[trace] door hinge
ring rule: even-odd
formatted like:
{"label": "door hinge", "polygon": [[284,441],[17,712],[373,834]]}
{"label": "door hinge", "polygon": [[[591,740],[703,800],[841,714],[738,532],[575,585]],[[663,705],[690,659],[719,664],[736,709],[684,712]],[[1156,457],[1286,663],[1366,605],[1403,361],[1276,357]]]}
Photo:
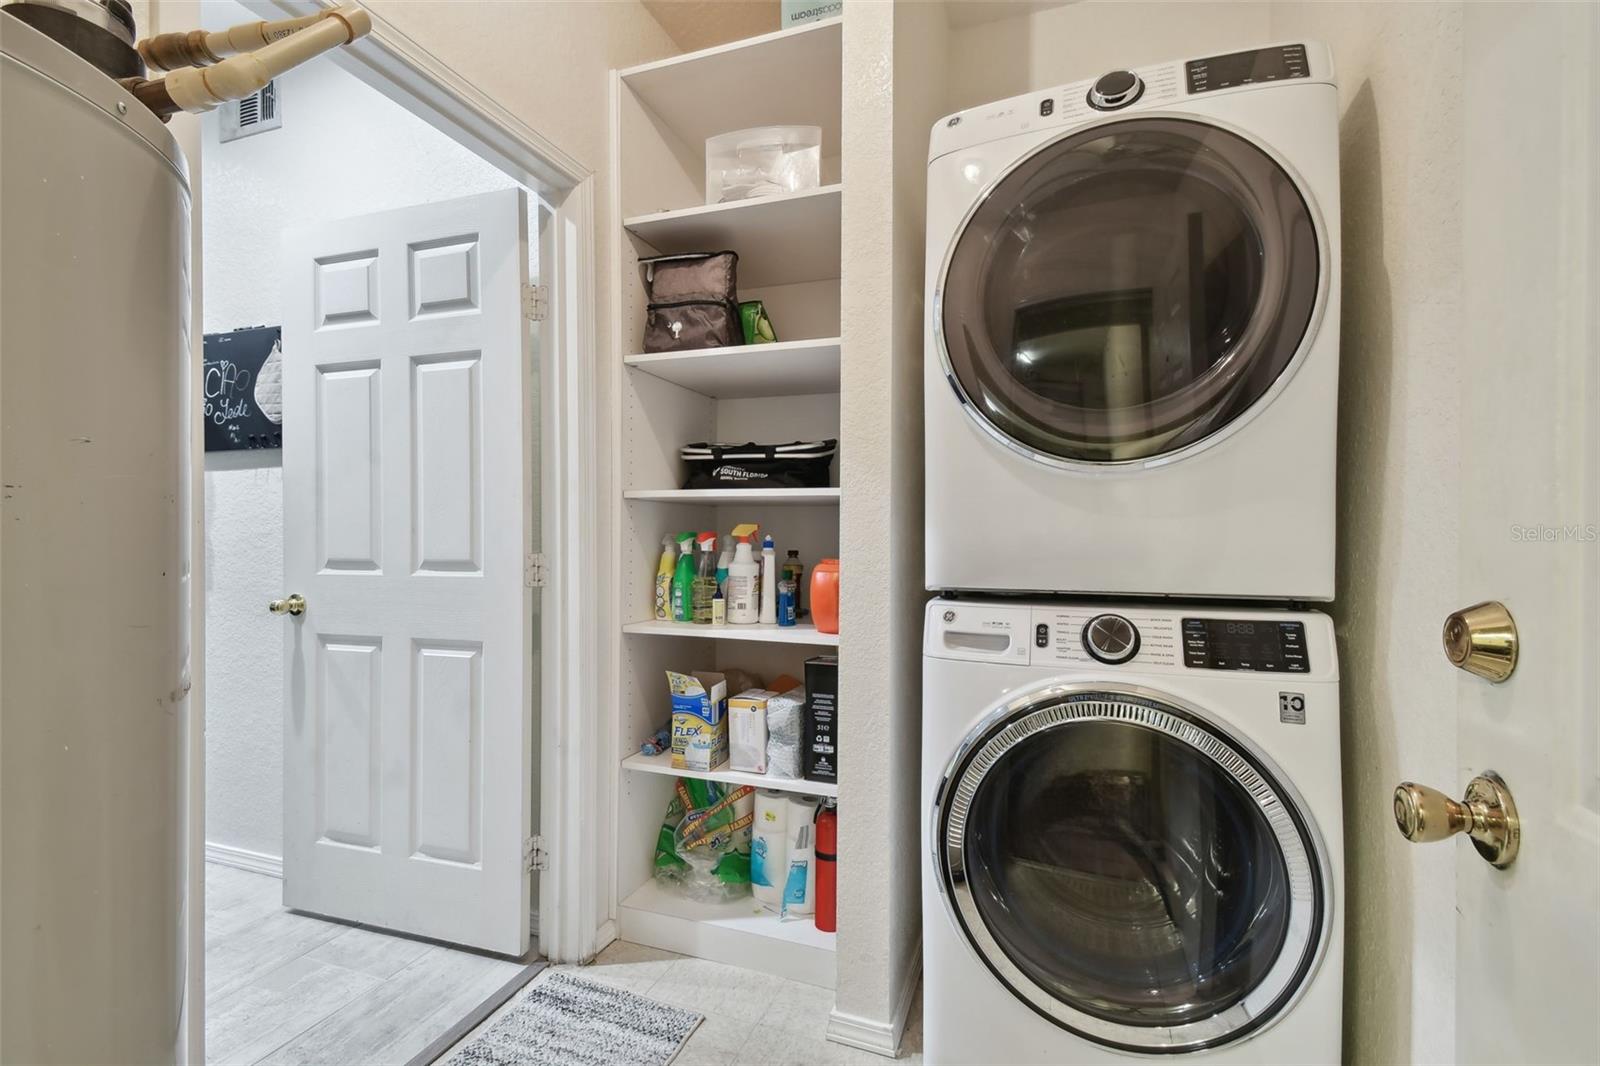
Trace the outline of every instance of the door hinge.
{"label": "door hinge", "polygon": [[532,589],[538,589],[546,586],[547,578],[547,556],[541,552],[529,552],[525,560],[525,587]]}
{"label": "door hinge", "polygon": [[524,284],[522,288],[522,312],[525,319],[531,322],[543,322],[548,316],[548,287],[540,284]]}
{"label": "door hinge", "polygon": [[544,845],[544,838],[539,834],[526,839],[524,843],[524,859],[525,869],[532,872],[546,871],[549,867],[549,857]]}

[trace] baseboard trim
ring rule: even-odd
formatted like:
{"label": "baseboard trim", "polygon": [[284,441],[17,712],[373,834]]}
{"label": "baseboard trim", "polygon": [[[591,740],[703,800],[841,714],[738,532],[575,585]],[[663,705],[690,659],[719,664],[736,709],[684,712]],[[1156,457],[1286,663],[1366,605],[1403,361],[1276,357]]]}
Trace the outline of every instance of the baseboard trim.
{"label": "baseboard trim", "polygon": [[205,846],[205,858],[206,862],[279,878],[283,878],[283,859],[279,857],[235,847],[208,842]]}
{"label": "baseboard trim", "polygon": [[835,1009],[831,1012],[826,1034],[828,1040],[891,1058],[897,1057],[916,990],[922,978],[922,949],[919,943],[899,993],[891,1021],[883,1022],[841,1012]]}

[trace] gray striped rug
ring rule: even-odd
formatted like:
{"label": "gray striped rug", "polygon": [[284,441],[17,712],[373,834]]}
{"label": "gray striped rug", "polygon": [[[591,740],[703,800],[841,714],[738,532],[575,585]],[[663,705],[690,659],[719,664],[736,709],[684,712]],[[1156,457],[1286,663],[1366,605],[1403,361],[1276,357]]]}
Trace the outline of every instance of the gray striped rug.
{"label": "gray striped rug", "polygon": [[446,1060],[453,1066],[614,1066],[620,1064],[667,1066],[703,1019],[699,1014],[662,1004],[630,992],[586,981],[558,971],[551,971],[524,990],[485,1031]]}

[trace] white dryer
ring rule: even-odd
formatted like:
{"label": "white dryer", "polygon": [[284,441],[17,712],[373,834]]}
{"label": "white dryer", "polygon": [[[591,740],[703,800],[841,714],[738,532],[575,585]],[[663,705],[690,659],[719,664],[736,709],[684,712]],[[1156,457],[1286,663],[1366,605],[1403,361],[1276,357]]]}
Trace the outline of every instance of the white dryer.
{"label": "white dryer", "polygon": [[927,608],[924,649],[923,895],[925,1056],[929,1063],[1122,1063],[1153,1054],[1214,1064],[1340,1061],[1343,937],[1339,690],[1333,628],[1327,616],[1306,612],[935,599]]}
{"label": "white dryer", "polygon": [[926,583],[929,588],[1329,601],[1334,595],[1335,434],[1339,329],[1338,101],[1329,51],[1321,45],[1300,42],[1145,67],[964,111],[936,123],[930,143],[926,277]]}

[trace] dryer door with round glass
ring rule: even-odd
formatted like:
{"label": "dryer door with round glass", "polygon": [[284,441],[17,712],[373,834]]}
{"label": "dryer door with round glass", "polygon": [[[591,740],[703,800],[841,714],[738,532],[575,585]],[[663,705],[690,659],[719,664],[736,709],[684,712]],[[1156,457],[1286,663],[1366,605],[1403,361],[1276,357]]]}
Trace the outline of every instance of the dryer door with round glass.
{"label": "dryer door with round glass", "polygon": [[1090,1040],[1126,1051],[1167,1052],[1213,1047],[1242,1038],[1272,1023],[1299,996],[1323,947],[1329,914],[1325,858],[1307,814],[1270,764],[1178,701],[1141,691],[1060,686],[1022,697],[981,724],[963,744],[944,781],[933,817],[936,861],[953,918],[972,947],[1000,981],[1046,1018]]}
{"label": "dryer door with round glass", "polygon": [[1035,151],[999,178],[974,208],[947,252],[933,314],[944,369],[970,416],[989,434],[1021,453],[1055,465],[1156,463],[1214,440],[1257,408],[1292,373],[1325,288],[1316,219],[1295,181],[1271,155],[1246,138],[1200,121],[1152,116],[1112,122],[1063,137]]}

